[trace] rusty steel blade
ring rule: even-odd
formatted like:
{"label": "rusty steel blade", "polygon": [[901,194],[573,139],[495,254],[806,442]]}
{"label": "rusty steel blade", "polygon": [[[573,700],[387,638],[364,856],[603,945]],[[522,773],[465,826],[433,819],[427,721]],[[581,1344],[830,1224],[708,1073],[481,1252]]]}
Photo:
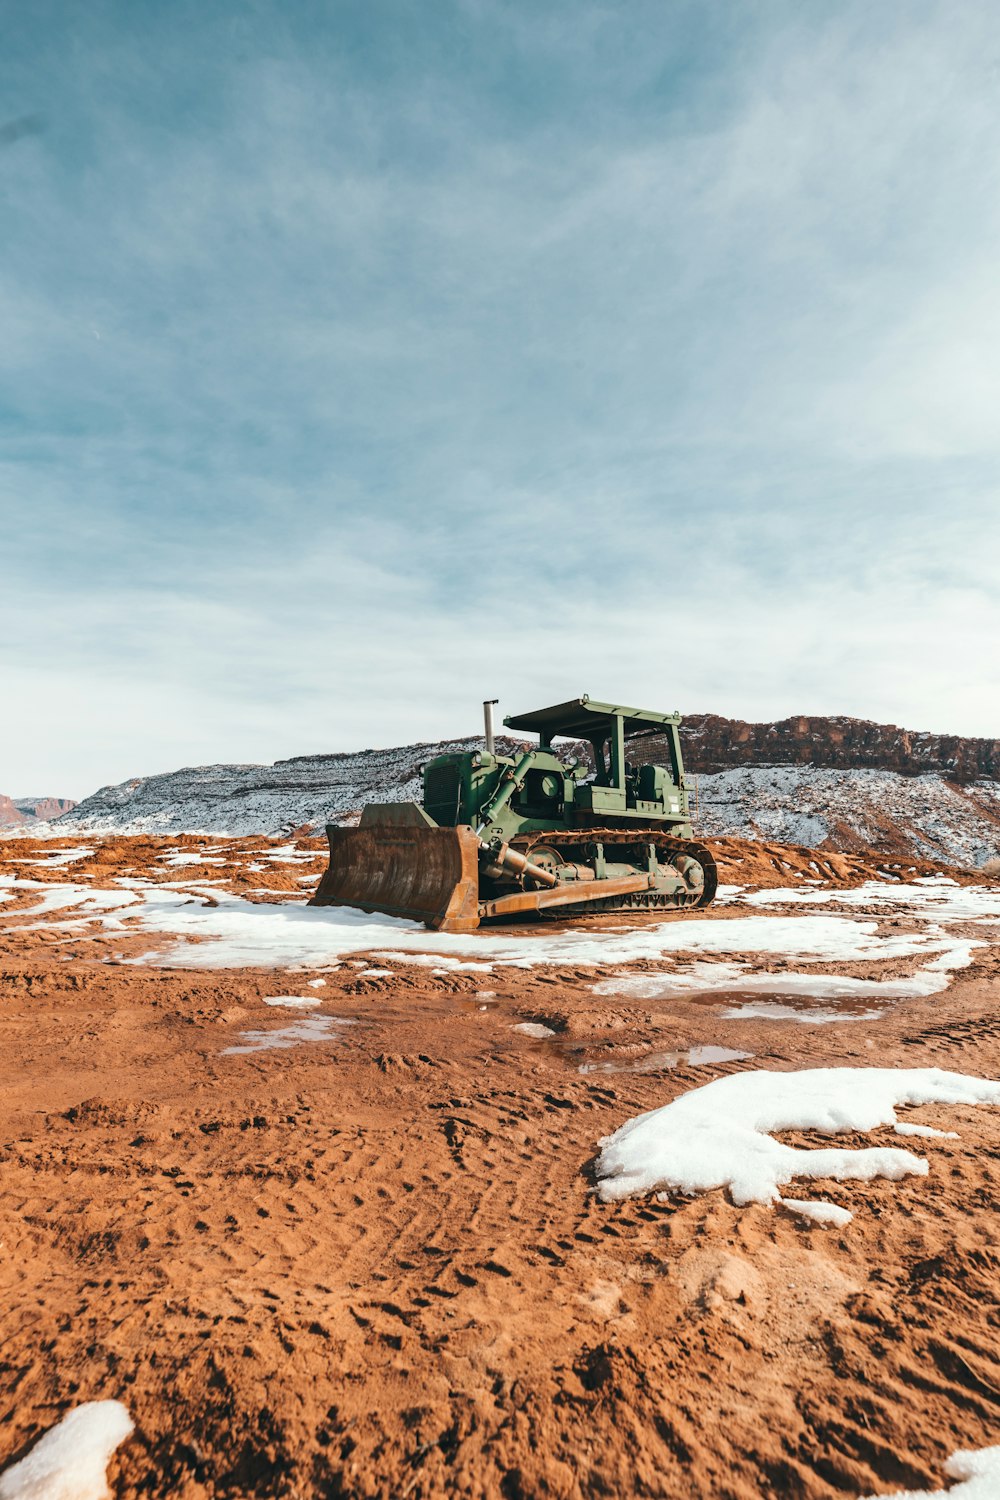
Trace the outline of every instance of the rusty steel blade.
{"label": "rusty steel blade", "polygon": [[478,891],[478,839],[470,826],[447,827],[401,826],[380,823],[358,828],[327,827],[331,861],[310,904],[344,906],[418,920],[439,931],[470,932],[479,926]]}

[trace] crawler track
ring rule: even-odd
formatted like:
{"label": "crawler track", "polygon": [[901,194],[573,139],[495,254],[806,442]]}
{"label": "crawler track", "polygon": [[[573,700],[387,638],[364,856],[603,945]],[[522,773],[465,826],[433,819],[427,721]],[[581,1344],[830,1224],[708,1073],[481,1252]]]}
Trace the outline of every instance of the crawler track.
{"label": "crawler track", "polygon": [[554,833],[542,830],[511,841],[513,847],[530,858],[533,850],[541,845],[555,849],[570,862],[592,863],[591,846],[599,843],[621,860],[635,863],[640,870],[645,863],[647,846],[653,844],[661,865],[670,865],[676,856],[685,855],[698,861],[704,872],[704,883],[700,890],[648,890],[584,902],[573,907],[574,914],[595,913],[624,909],[647,910],[703,907],[710,904],[717,892],[718,874],[716,862],[710,850],[700,842],[672,837],[656,827],[623,829],[595,828]]}

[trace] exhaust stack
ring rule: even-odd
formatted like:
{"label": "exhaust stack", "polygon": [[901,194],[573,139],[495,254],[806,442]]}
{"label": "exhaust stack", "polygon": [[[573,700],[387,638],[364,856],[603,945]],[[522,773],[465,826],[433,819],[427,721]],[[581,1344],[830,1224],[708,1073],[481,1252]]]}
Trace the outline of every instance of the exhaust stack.
{"label": "exhaust stack", "polygon": [[495,739],[493,721],[493,708],[500,700],[484,700],[483,704],[485,732],[485,747],[488,753],[495,754]]}

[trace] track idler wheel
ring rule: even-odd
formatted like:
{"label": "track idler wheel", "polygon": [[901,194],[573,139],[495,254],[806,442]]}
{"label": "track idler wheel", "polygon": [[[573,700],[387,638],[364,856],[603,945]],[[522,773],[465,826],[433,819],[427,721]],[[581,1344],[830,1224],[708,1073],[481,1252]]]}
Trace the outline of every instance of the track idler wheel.
{"label": "track idler wheel", "polygon": [[692,856],[683,854],[675,857],[671,863],[683,880],[689,892],[696,897],[701,897],[704,891],[705,881],[705,871],[700,862]]}
{"label": "track idler wheel", "polygon": [[531,863],[534,868],[555,876],[558,880],[563,878],[564,862],[556,849],[545,845],[537,845],[532,848],[531,855]]}
{"label": "track idler wheel", "polygon": [[672,857],[671,864],[683,880],[689,894],[685,905],[702,907],[710,904],[716,893],[718,881],[717,867],[714,858],[704,846],[696,846],[697,852],[678,852]]}

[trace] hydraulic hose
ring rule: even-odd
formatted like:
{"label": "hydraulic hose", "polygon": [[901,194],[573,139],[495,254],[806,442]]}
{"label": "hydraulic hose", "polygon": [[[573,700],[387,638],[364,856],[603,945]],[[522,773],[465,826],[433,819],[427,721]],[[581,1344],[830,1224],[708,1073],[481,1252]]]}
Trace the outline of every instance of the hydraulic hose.
{"label": "hydraulic hose", "polygon": [[498,813],[506,806],[514,794],[523,784],[526,773],[532,766],[535,756],[533,751],[529,751],[521,757],[515,766],[507,768],[493,796],[481,811],[477,834],[481,837],[484,830],[495,818]]}

